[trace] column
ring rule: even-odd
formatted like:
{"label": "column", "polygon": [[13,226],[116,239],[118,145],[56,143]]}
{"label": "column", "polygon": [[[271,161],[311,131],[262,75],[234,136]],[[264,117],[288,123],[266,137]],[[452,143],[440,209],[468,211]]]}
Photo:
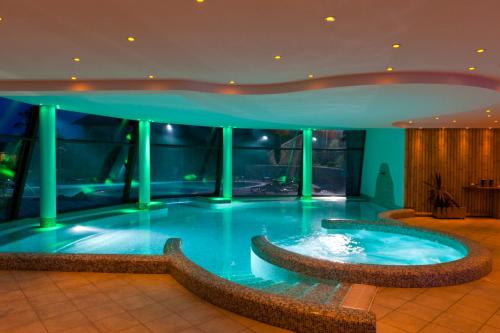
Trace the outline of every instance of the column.
{"label": "column", "polygon": [[150,203],[150,122],[146,120],[139,120],[139,157],[138,161],[139,163],[139,198],[138,209],[147,209]]}
{"label": "column", "polygon": [[40,226],[44,228],[54,227],[56,224],[56,141],[56,117],[56,107],[52,105],[41,105],[39,109],[40,163]]}
{"label": "column", "polygon": [[303,129],[303,150],[302,173],[303,171],[302,180],[302,192],[301,194],[303,198],[310,198],[312,195],[312,129]]}
{"label": "column", "polygon": [[222,193],[224,199],[232,199],[232,127],[223,127],[223,158],[222,183],[223,189]]}

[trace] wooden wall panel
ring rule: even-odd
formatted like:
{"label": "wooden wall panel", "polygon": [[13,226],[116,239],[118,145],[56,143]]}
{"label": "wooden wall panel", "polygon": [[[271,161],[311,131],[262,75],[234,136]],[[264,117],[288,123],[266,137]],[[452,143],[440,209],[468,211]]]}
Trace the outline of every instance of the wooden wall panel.
{"label": "wooden wall panel", "polygon": [[478,216],[488,216],[492,214],[493,202],[489,194],[477,191],[468,191],[462,188],[473,182],[477,184],[483,179],[494,179],[496,185],[500,185],[500,129],[406,129],[406,164],[405,187],[405,207],[415,209],[420,212],[429,212],[433,209],[427,199],[428,195],[428,188],[423,181],[431,181],[436,170],[441,173],[445,187],[454,195],[459,204],[466,206],[469,215]]}

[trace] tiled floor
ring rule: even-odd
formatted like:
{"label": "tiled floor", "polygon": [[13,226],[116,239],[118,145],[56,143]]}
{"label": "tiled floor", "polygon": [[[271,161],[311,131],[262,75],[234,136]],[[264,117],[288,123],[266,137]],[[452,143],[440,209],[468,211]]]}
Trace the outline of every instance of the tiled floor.
{"label": "tiled floor", "polygon": [[436,220],[419,217],[404,220],[409,224],[441,230],[469,238],[478,242],[490,249],[493,255],[493,272],[480,280],[471,283],[449,287],[422,289],[383,288],[379,290],[374,302],[373,309],[377,316],[377,333],[392,333],[417,332],[434,333],[479,332],[483,333],[500,332],[500,220],[496,219]]}
{"label": "tiled floor", "polygon": [[[16,272],[0,271],[0,333],[62,332],[88,333],[95,332],[150,332],[215,333],[288,332],[223,310],[205,302],[187,291],[168,275],[150,275],[47,272]],[[425,218],[414,218],[405,220],[409,223],[443,230],[465,236],[482,243],[492,250],[494,258],[494,272],[479,281],[459,286],[427,289],[404,289],[384,288],[379,290],[373,308],[377,315],[378,332],[464,332],[500,332],[500,268],[500,220],[489,219],[445,220],[438,221]]]}

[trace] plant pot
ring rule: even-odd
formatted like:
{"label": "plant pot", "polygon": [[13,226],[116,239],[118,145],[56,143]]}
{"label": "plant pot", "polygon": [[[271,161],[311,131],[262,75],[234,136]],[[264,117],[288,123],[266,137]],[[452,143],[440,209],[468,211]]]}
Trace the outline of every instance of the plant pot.
{"label": "plant pot", "polygon": [[464,219],[466,216],[466,208],[464,207],[435,207],[433,210],[433,217],[440,219]]}

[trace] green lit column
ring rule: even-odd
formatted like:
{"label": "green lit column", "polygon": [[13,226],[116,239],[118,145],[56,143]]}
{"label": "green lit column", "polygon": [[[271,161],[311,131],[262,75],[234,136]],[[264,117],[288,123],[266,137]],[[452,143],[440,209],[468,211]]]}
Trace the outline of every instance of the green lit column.
{"label": "green lit column", "polygon": [[303,129],[303,156],[302,169],[303,173],[302,180],[302,198],[310,198],[312,195],[312,129]]}
{"label": "green lit column", "polygon": [[222,193],[224,199],[232,199],[232,127],[223,127],[223,168],[222,181],[223,189]]}
{"label": "green lit column", "polygon": [[146,120],[140,120],[139,123],[139,179],[139,201],[138,205],[139,209],[147,209],[150,203],[150,122]]}
{"label": "green lit column", "polygon": [[56,136],[55,132],[56,128],[55,122],[56,111],[56,107],[51,105],[41,105],[39,109],[40,164],[40,223],[41,227],[52,227],[56,225]]}

